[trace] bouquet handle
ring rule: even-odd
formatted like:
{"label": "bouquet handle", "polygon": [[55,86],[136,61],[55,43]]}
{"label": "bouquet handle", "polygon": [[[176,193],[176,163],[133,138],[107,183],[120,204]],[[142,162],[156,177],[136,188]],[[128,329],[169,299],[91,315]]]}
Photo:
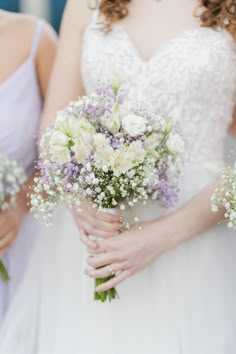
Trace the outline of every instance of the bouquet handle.
{"label": "bouquet handle", "polygon": [[[111,301],[116,298],[119,298],[117,291],[115,288],[113,288],[106,291],[102,292],[99,293],[95,291],[94,294],[94,300],[97,301],[106,302],[107,300]],[[112,273],[111,275],[105,278],[95,279],[95,290],[96,288],[96,287],[106,282],[115,277],[114,273],[113,275]],[[101,211],[115,215],[116,213],[116,209],[114,208],[108,209],[110,208],[103,208],[105,209],[101,209]],[[90,239],[95,241],[97,240],[101,240],[102,238],[91,235],[89,237]]]}

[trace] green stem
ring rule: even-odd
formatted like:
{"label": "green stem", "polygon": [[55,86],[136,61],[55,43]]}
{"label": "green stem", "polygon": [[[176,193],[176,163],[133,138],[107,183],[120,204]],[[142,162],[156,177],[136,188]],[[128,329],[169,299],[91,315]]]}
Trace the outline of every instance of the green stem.
{"label": "green stem", "polygon": [[[94,296],[94,300],[96,301],[100,301],[103,303],[107,301],[107,300],[110,302],[115,299],[118,298],[119,300],[119,296],[115,288],[112,288],[108,290],[103,292],[96,292],[95,290]],[[113,278],[114,278],[114,276],[110,276],[102,279],[96,279],[95,282],[95,288],[102,284],[107,282]]]}
{"label": "green stem", "polygon": [[5,283],[9,281],[10,279],[8,272],[2,261],[0,259],[0,278],[1,278],[4,283],[5,281]]}

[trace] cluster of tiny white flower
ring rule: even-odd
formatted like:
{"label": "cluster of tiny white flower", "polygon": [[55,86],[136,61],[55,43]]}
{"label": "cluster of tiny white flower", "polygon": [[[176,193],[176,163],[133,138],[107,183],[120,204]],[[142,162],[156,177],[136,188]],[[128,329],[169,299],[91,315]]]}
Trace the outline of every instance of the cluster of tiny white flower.
{"label": "cluster of tiny white flower", "polygon": [[[14,206],[16,202],[17,195],[20,189],[26,180],[26,176],[23,169],[18,165],[16,161],[12,161],[0,154],[0,211],[6,210]],[[0,278],[5,282],[9,281],[9,276],[7,270],[4,265],[0,259]]]}
{"label": "cluster of tiny white flower", "polygon": [[212,201],[212,212],[219,212],[219,206],[225,208],[225,217],[228,222],[228,228],[236,228],[236,164],[232,167],[228,167],[222,175],[219,187],[215,191],[211,199]]}
{"label": "cluster of tiny white flower", "polygon": [[4,156],[0,155],[0,210],[5,210],[9,208],[15,204],[16,200],[16,194],[20,191],[21,186],[26,182],[26,177],[23,169],[18,165],[16,161],[12,161]]}

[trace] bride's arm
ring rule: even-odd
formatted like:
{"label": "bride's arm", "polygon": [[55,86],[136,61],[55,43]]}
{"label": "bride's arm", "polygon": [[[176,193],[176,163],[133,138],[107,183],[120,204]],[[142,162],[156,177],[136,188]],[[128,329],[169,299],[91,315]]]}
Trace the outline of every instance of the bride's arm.
{"label": "bride's arm", "polygon": [[[215,181],[203,189],[181,208],[167,216],[155,221],[144,223],[140,230],[135,227],[119,236],[114,237],[98,242],[99,247],[95,250],[88,250],[93,253],[97,253],[96,257],[90,257],[88,263],[94,269],[87,269],[85,273],[93,278],[102,278],[110,275],[109,268],[105,266],[110,264],[114,272],[123,271],[118,275],[108,282],[98,287],[96,291],[104,291],[116,286],[130,276],[141,270],[157,258],[157,257],[184,242],[206,231],[224,220],[224,208],[220,209],[218,213],[211,213],[211,197],[219,182]],[[230,131],[232,135],[236,136],[236,116],[231,126]]]}
{"label": "bride's arm", "polygon": [[[92,20],[92,11],[89,9],[87,0],[68,0],[66,6],[62,22],[58,51],[50,82],[41,124],[42,132],[55,119],[57,111],[64,108],[71,100],[75,99],[80,95],[84,94],[84,91],[81,78],[81,62],[80,64],[82,42],[84,30]],[[109,237],[120,229],[120,220],[119,215],[115,216],[108,214],[97,214],[93,208],[87,203],[82,206],[83,211],[79,214],[74,212],[75,219],[79,229],[81,230],[81,236],[85,241],[87,234],[92,234],[95,229],[96,235],[102,237]],[[94,242],[87,240],[91,247]]]}
{"label": "bride's arm", "polygon": [[87,25],[90,19],[91,11],[88,9],[86,0],[68,0],[66,6],[63,17],[60,32],[59,44],[55,63],[52,72],[48,91],[42,116],[41,127],[43,129],[48,126],[55,118],[56,114],[60,109],[64,109],[67,104],[71,101],[84,93],[80,71],[80,63],[82,40],[84,29]]}

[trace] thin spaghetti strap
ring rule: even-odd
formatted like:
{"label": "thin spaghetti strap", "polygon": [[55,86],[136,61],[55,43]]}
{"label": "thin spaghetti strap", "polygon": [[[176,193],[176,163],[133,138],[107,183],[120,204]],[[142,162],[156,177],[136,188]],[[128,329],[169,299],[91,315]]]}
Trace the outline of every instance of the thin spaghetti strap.
{"label": "thin spaghetti strap", "polygon": [[100,0],[95,0],[95,6],[93,11],[92,22],[95,26],[97,24],[100,12]]}
{"label": "thin spaghetti strap", "polygon": [[38,48],[40,40],[40,38],[43,26],[43,21],[39,21],[37,24],[34,35],[33,39],[32,44],[30,55],[30,57],[34,59],[36,55]]}

